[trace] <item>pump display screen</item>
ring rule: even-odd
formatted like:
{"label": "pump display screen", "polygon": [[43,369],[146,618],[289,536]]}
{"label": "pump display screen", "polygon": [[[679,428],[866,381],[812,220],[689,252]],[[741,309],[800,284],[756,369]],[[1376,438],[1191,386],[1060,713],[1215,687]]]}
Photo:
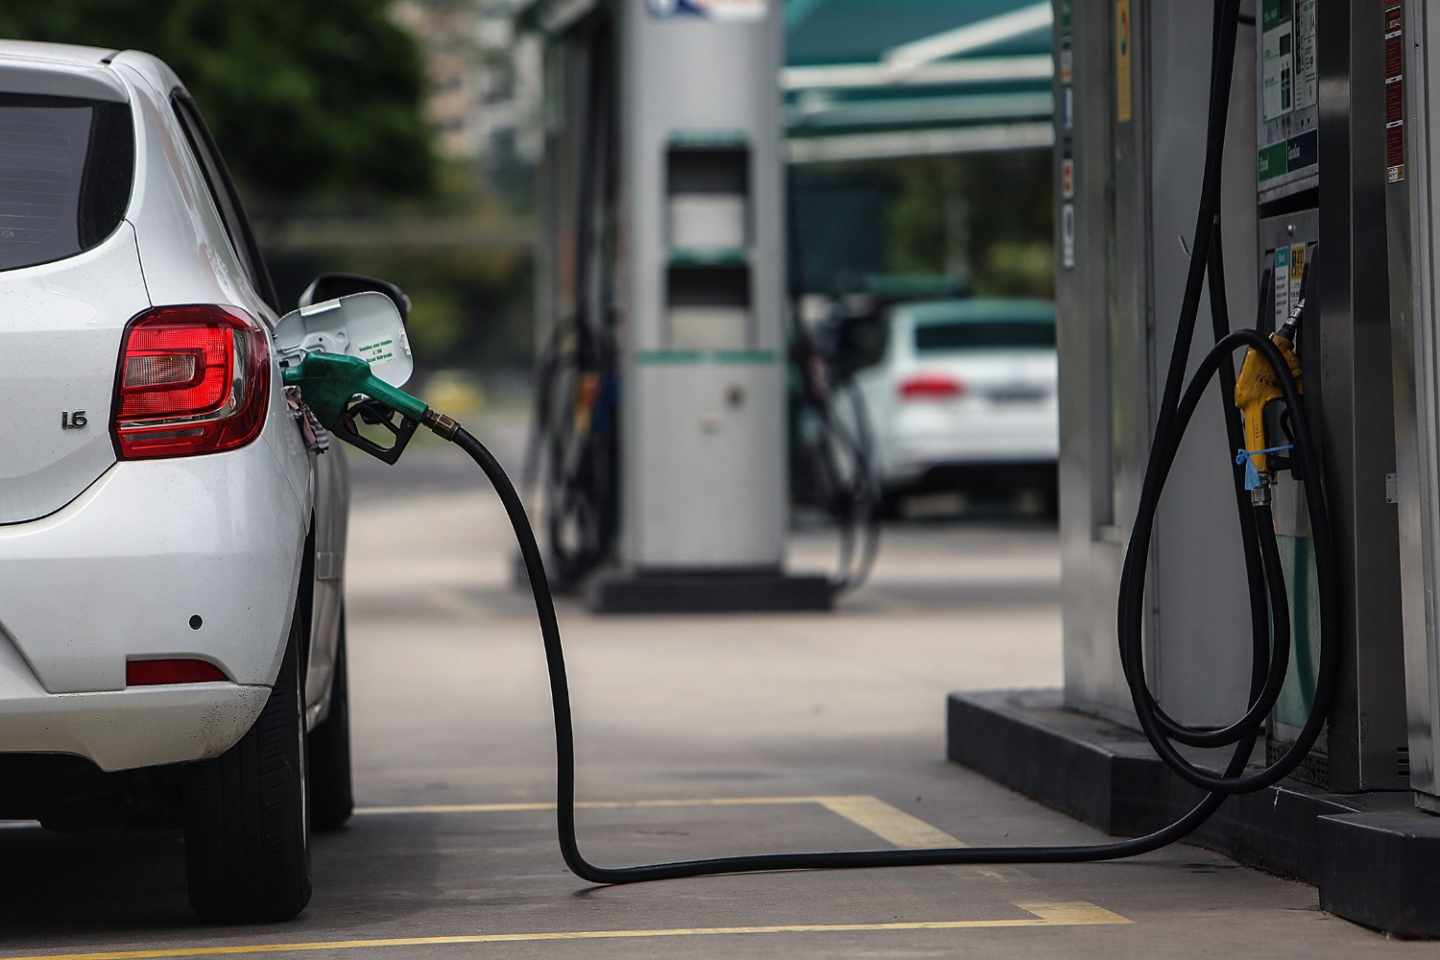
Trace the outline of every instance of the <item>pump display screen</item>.
{"label": "pump display screen", "polygon": [[1257,179],[1261,201],[1308,187],[1318,170],[1318,112],[1317,105],[1318,75],[1316,51],[1316,0],[1260,0],[1257,90]]}

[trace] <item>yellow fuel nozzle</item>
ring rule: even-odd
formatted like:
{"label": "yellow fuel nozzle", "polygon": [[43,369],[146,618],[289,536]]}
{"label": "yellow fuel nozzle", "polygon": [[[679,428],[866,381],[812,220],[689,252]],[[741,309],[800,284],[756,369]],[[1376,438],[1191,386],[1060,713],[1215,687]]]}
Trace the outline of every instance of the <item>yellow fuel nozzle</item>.
{"label": "yellow fuel nozzle", "polygon": [[[1242,415],[1246,448],[1243,454],[1247,454],[1256,473],[1264,482],[1269,480],[1266,433],[1264,422],[1264,409],[1271,402],[1282,399],[1284,395],[1274,371],[1263,357],[1253,348],[1247,352],[1234,388],[1234,403]],[[1284,358],[1298,387],[1304,392],[1300,361],[1290,338],[1281,333],[1273,333],[1269,338]]]}

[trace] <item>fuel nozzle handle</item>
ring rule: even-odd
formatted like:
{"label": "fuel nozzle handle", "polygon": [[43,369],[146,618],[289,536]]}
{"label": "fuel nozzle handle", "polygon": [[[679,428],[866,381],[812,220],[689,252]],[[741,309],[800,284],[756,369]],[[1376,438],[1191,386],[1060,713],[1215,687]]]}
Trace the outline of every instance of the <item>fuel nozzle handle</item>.
{"label": "fuel nozzle handle", "polygon": [[[1247,485],[1252,491],[1269,483],[1271,476],[1268,454],[1274,451],[1268,445],[1263,411],[1270,403],[1283,399],[1284,395],[1277,374],[1255,349],[1250,349],[1246,354],[1234,387],[1234,403],[1242,415],[1246,449],[1237,452],[1237,463],[1244,463],[1248,457],[1252,482],[1247,479]],[[1298,334],[1310,292],[1311,272],[1307,261],[1302,274],[1300,295],[1280,329],[1269,338],[1283,358],[1298,388],[1303,392],[1302,368],[1296,347]]]}
{"label": "fuel nozzle handle", "polygon": [[[284,385],[298,387],[305,402],[322,426],[352,445],[388,463],[397,461],[419,425],[424,424],[445,435],[446,428],[453,432],[454,421],[430,410],[424,402],[376,377],[365,360],[357,356],[314,352],[283,368]],[[357,418],[366,424],[383,428],[392,435],[392,443],[387,446],[366,437],[358,427]]]}

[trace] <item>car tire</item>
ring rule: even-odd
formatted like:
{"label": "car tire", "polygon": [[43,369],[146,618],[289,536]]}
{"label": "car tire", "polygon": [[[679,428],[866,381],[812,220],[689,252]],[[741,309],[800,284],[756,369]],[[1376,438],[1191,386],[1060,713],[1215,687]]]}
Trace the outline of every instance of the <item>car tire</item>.
{"label": "car tire", "polygon": [[309,770],[311,825],[316,832],[339,829],[350,819],[354,808],[353,794],[348,689],[347,649],[345,619],[342,610],[339,628],[329,710],[327,718],[309,734]]}
{"label": "car tire", "polygon": [[192,907],[204,920],[249,922],[290,920],[303,910],[311,896],[309,827],[301,616],[304,605],[297,603],[286,651],[271,694],[257,721],[241,740],[221,756],[194,765],[187,783],[185,837],[189,894]]}

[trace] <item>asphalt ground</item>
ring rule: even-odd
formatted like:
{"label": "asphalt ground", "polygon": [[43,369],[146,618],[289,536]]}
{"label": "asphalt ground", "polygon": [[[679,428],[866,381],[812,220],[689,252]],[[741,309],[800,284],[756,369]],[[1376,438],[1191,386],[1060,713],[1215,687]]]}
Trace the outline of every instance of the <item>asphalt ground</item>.
{"label": "asphalt ground", "polygon": [[[284,925],[201,926],[185,906],[182,841],[174,833],[49,833],[27,823],[0,828],[0,960],[36,956],[122,960],[193,956],[409,958],[862,957],[1435,957],[1436,945],[1396,943],[1318,911],[1314,889],[1255,872],[1189,845],[1110,865],[939,868],[733,876],[609,888],[589,886],[566,871],[556,848],[552,808],[553,741],[541,650],[528,598],[510,587],[511,533],[482,479],[443,449],[426,449],[390,472],[379,466],[358,469],[347,575],[358,812],[348,829],[314,840],[315,898],[300,919]],[[1056,534],[1040,521],[993,516],[929,517],[890,526],[875,580],[829,615],[592,618],[574,603],[561,606],[577,717],[582,844],[592,860],[615,864],[768,851],[1101,841],[1101,835],[943,760],[943,700],[947,690],[1056,685],[1061,677]],[[810,528],[796,533],[791,567],[818,570],[833,562],[833,536]],[[519,432],[497,428],[502,460],[517,461]]]}

